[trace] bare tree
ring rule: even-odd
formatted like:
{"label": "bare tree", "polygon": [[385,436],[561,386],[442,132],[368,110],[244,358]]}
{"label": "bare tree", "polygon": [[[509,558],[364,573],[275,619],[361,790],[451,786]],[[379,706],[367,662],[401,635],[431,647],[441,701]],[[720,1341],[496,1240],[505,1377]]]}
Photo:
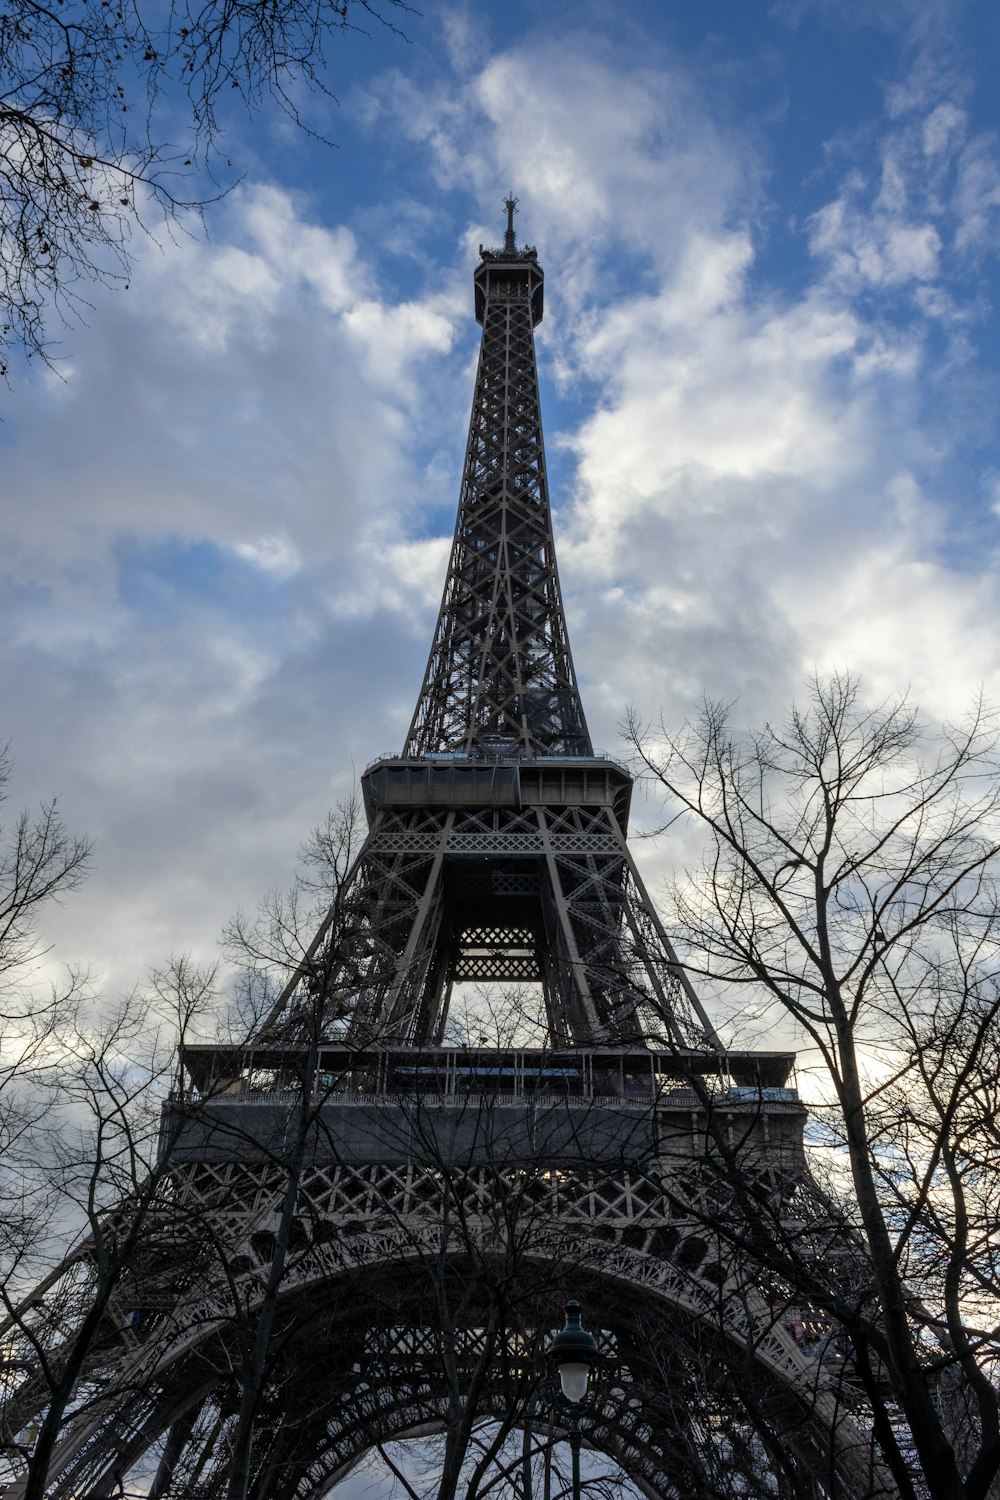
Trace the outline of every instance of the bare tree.
{"label": "bare tree", "polygon": [[807,708],[793,708],[786,722],[739,735],[726,708],[708,703],[697,721],[676,734],[631,720],[628,731],[640,768],[664,793],[669,820],[692,817],[708,836],[705,860],[673,885],[673,922],[690,970],[741,996],[759,1027],[779,1025],[807,1047],[817,1067],[816,1117],[826,1132],[829,1195],[815,1195],[828,1238],[821,1258],[815,1235],[795,1236],[777,1214],[756,1237],[744,1212],[740,1240],[803,1305],[819,1308],[860,1386],[884,1460],[901,1494],[979,1500],[990,1492],[1000,1468],[999,1299],[995,1234],[1000,1185],[995,1119],[1000,1011],[997,892],[1000,789],[993,717],[978,707],[964,726],[929,732],[905,699],[866,708],[854,677],[814,681]]}
{"label": "bare tree", "polygon": [[[42,1246],[48,1208],[29,1171],[25,1176],[47,1113],[55,1064],[52,1044],[55,1027],[74,1014],[86,982],[81,973],[69,973],[64,984],[46,988],[37,982],[37,967],[44,953],[38,924],[46,908],[61,901],[83,882],[91,854],[91,843],[68,832],[54,798],[33,814],[23,810],[8,830],[0,830],[0,1244],[8,1270],[18,1270],[26,1245]],[[7,747],[0,748],[0,803],[4,802],[12,768]]]}
{"label": "bare tree", "polygon": [[[39,1007],[36,994],[27,999],[20,982],[40,955],[38,919],[45,906],[60,902],[80,885],[86,873],[92,851],[91,841],[69,834],[54,798],[33,814],[24,810],[8,832],[0,831],[0,1020],[0,1025],[23,1022],[27,1014]],[[13,770],[8,746],[0,747],[0,805],[6,798],[6,788]]]}
{"label": "bare tree", "polygon": [[47,322],[54,311],[65,319],[84,311],[87,283],[128,284],[133,233],[202,209],[234,180],[219,144],[235,104],[252,117],[271,102],[299,125],[302,91],[331,92],[325,80],[326,50],[335,37],[373,23],[395,30],[392,14],[411,10],[405,0],[284,0],[277,6],[258,0],[175,0],[163,7],[137,0],[52,0],[10,0],[0,18],[0,376],[8,373],[4,351],[16,346],[45,358]]}
{"label": "bare tree", "polygon": [[[279,1147],[263,1147],[276,1224],[261,1280],[239,1276],[238,1253],[195,1194],[183,1193],[172,1149],[192,1093],[206,1100],[183,1067],[187,1043],[236,1032],[240,1043],[303,959],[293,934],[316,926],[315,903],[329,906],[350,863],[356,808],[351,804],[333,813],[307,846],[304,874],[288,898],[272,893],[254,921],[236,920],[230,938],[243,962],[234,1013],[220,1014],[216,967],[202,968],[183,956],[153,974],[150,984],[111,1006],[82,981],[73,990],[74,1005],[52,1006],[44,1042],[45,1068],[31,1080],[36,1107],[19,1154],[4,1161],[7,1197],[19,1200],[20,1214],[3,1228],[0,1277],[0,1333],[6,1353],[0,1421],[8,1473],[26,1500],[45,1494],[62,1439],[101,1419],[109,1370],[124,1361],[126,1373],[114,1386],[117,1418],[131,1404],[143,1408],[143,1347],[152,1330],[167,1339],[172,1314],[184,1315],[192,1296],[192,1278],[208,1269],[230,1289],[240,1404],[227,1458],[229,1493],[245,1493],[256,1413],[270,1375],[270,1349],[280,1290],[294,1261],[297,1204],[306,1148],[322,1098],[316,1087],[321,981],[314,982],[315,1004],[299,1008],[296,1056],[282,1077],[285,1094],[297,1097]],[[169,1481],[173,1461],[167,1451],[153,1490]],[[260,1136],[244,1143],[230,1130],[230,1146],[262,1150]],[[331,957],[328,943],[313,965],[314,975]],[[23,922],[19,934],[26,959],[28,930]],[[219,1091],[231,1087],[231,1076],[213,1081]]]}
{"label": "bare tree", "polygon": [[22,1214],[4,1225],[0,1271],[0,1334],[7,1356],[0,1414],[0,1438],[6,1482],[19,1481],[24,1500],[41,1500],[47,1489],[52,1460],[67,1424],[99,1400],[107,1363],[127,1353],[138,1337],[133,1327],[150,1280],[190,1262],[191,1226],[173,1213],[161,1145],[160,1108],[174,1078],[178,1045],[214,1002],[214,975],[181,958],[153,976],[151,985],[110,1006],[90,988],[77,989],[72,1010],[61,1005],[45,1045],[46,1069],[31,1080],[40,1103],[30,1136],[4,1171],[20,1195]]}
{"label": "bare tree", "polygon": [[[199,1191],[197,1169],[190,1179],[170,1140],[161,1143],[159,1163],[171,1180],[174,1202],[190,1240],[199,1242],[200,1276],[216,1288],[214,1316],[223,1315],[229,1333],[218,1346],[218,1357],[235,1372],[233,1421],[225,1423],[224,1486],[228,1500],[245,1500],[251,1479],[260,1414],[280,1384],[280,1349],[288,1334],[281,1304],[310,1239],[302,1225],[309,1215],[302,1182],[322,1131],[323,1106],[339,1079],[320,1075],[320,1047],[329,1008],[329,976],[340,959],[344,890],[357,850],[359,802],[352,797],[336,806],[303,847],[300,872],[290,892],[270,891],[254,914],[238,913],[225,932],[226,951],[236,967],[236,1003],[229,1021],[230,1046],[220,1046],[191,1106],[190,1084],[173,1097],[166,1134],[182,1143],[187,1116],[221,1102],[210,1137],[210,1151],[220,1152],[229,1172],[223,1193]],[[282,999],[307,975],[294,1009],[293,1044],[281,1054],[281,1063],[263,1073],[251,1065],[249,1080],[242,1065],[254,1038],[281,1009]],[[175,1470],[191,1434],[194,1419],[184,1414],[168,1436],[149,1492],[155,1497],[176,1481]],[[279,1099],[280,1128],[274,1132],[254,1128],[252,1106],[246,1119],[238,1105],[247,1095],[258,1101],[269,1094]],[[230,1209],[244,1197],[248,1186],[264,1209],[251,1217],[234,1244]],[[189,1063],[182,1044],[178,1067]]]}
{"label": "bare tree", "polygon": [[[149,1479],[152,1499],[195,1489],[231,1499],[312,1484],[377,1448],[413,1500],[529,1493],[539,1480],[552,1500],[565,1492],[561,1419],[541,1391],[542,1351],[568,1293],[581,1294],[606,1346],[613,1378],[591,1417],[590,1442],[604,1456],[584,1477],[595,1496],[616,1494],[622,1472],[657,1488],[667,1475],[694,1494],[739,1496],[763,1487],[778,1462],[787,1495],[811,1494],[804,1455],[774,1453],[783,1432],[810,1423],[799,1396],[764,1379],[756,1356],[783,1318],[762,1299],[763,1274],[740,1280],[713,1241],[734,1243],[735,1216],[711,1240],[694,1203],[704,1182],[706,1204],[727,1204],[695,1126],[687,1060],[637,1045],[553,1053],[517,986],[473,996],[451,1045],[405,1046],[391,1035],[349,1042],[344,1031],[358,930],[349,894],[359,811],[350,803],[310,843],[304,877],[289,896],[271,894],[255,918],[239,917],[230,931],[231,953],[243,962],[242,1015],[221,1039],[192,1046],[184,1023],[172,1098],[154,1141],[155,1113],[171,1071],[152,1081],[135,1009],[94,1038],[94,1023],[62,1032],[76,1102],[97,1129],[62,1143],[57,1164],[89,1218],[83,1240],[36,1292],[12,1307],[6,1337],[22,1359],[9,1404],[13,1470],[29,1471],[16,1493],[100,1491]],[[189,1016],[200,1010],[198,977],[183,966],[159,977],[154,994]],[[415,1427],[441,1435],[415,1463],[392,1447],[394,1436]],[[720,1102],[717,1113],[722,1141],[760,1121]],[[770,1118],[769,1161],[799,1120]],[[781,1220],[772,1174],[760,1202]],[[38,1431],[25,1431],[25,1411],[40,1413]],[[745,1183],[745,1162],[731,1162],[734,1181]]]}

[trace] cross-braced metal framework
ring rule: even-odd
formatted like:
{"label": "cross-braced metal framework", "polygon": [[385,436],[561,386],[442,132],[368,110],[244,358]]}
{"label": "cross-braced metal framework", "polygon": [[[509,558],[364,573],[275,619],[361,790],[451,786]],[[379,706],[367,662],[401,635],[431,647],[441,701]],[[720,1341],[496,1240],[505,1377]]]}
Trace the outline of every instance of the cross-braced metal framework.
{"label": "cross-braced metal framework", "polygon": [[[192,1090],[164,1111],[161,1168],[147,1235],[96,1322],[46,1483],[51,1500],[110,1494],[139,1473],[153,1500],[320,1500],[375,1444],[440,1431],[450,1453],[481,1425],[527,1432],[528,1469],[494,1493],[524,1495],[534,1433],[542,1450],[559,1428],[539,1403],[539,1353],[568,1288],[591,1307],[615,1376],[590,1422],[590,1438],[651,1500],[864,1497],[885,1492],[876,1454],[851,1416],[860,1403],[835,1348],[796,1337],[782,1286],[753,1268],[739,1248],[764,1210],[852,1275],[852,1244],[813,1193],[801,1150],[804,1111],[788,1085],[790,1054],[725,1054],[673,951],[627,847],[631,776],[592,748],[572,663],[554,555],[533,338],[542,310],[543,275],[534,250],[516,245],[511,198],[503,247],[482,251],[474,288],[483,335],[455,539],[427,670],[403,755],[380,758],[362,778],[369,835],[331,910],[263,1028],[242,1046],[185,1049]],[[5,1433],[15,1469],[30,1452],[29,1428],[71,1336],[62,1308],[85,1304],[98,1257],[86,1244],[29,1301],[7,1329]],[[546,1036],[533,1052],[512,1043],[444,1045],[454,987],[468,983],[538,986]],[[235,1491],[232,1475],[248,1388],[254,1389],[252,1450]],[[266,1317],[265,1370],[252,1364]]]}
{"label": "cross-braced metal framework", "polygon": [[542,315],[543,274],[533,248],[518,249],[510,232],[503,250],[485,251],[475,279],[477,312],[483,331],[456,529],[440,612],[418,705],[406,740],[405,755],[413,757],[441,752],[588,755],[592,749],[577,686],[558,579],[549,502],[533,332]]}
{"label": "cross-braced metal framework", "polygon": [[546,473],[533,331],[542,315],[543,274],[534,249],[517,247],[508,199],[508,230],[502,248],[483,251],[475,277],[476,311],[483,330],[456,530],[430,657],[403,754],[377,761],[362,778],[370,832],[341,903],[347,921],[328,922],[270,1019],[273,1029],[291,1034],[321,993],[328,1027],[363,1045],[373,1037],[422,1046],[442,1039],[454,986],[465,982],[538,983],[550,1037],[556,1045],[667,1036],[680,1046],[713,1046],[711,1023],[684,977],[625,844],[632,781],[625,770],[593,752],[573,668],[556,564]]}
{"label": "cross-braced metal framework", "polygon": [[[476,1165],[442,1148],[438,1105],[411,1094],[404,1105],[409,1130],[424,1142],[404,1160],[348,1165],[332,1152],[303,1171],[254,1448],[252,1495],[271,1500],[312,1500],[346,1477],[372,1447],[412,1433],[448,1432],[457,1392],[476,1391],[476,1420],[536,1429],[542,1446],[558,1435],[558,1419],[545,1403],[539,1377],[554,1295],[568,1276],[598,1313],[609,1377],[589,1424],[589,1440],[653,1500],[834,1493],[857,1500],[871,1492],[872,1458],[850,1408],[859,1404],[838,1370],[809,1354],[723,1241],[706,1228],[705,1197],[716,1198],[719,1183],[700,1166],[689,1101],[672,1100],[672,1143],[646,1164],[587,1163],[590,1147],[535,1150]],[[156,1257],[132,1278],[81,1383],[78,1416],[61,1445],[48,1493],[53,1500],[110,1493],[147,1460],[145,1483],[158,1500],[213,1500],[224,1493],[243,1378],[241,1344],[267,1286],[287,1176],[280,1163],[213,1146],[187,1153],[181,1136],[172,1195],[155,1228]],[[790,1215],[808,1214],[807,1192],[791,1187],[801,1106],[783,1102],[755,1107],[744,1101],[728,1108],[748,1140],[747,1170],[772,1180]],[[491,1106],[466,1095],[457,1118],[480,1123]],[[571,1110],[581,1130],[604,1107],[592,1100]],[[216,1099],[216,1115],[242,1109],[224,1094]],[[547,1105],[554,1118],[567,1113],[565,1101]]]}
{"label": "cross-braced metal framework", "polygon": [[402,757],[384,757],[362,779],[371,833],[355,869],[335,952],[324,933],[279,1003],[271,1025],[294,1031],[298,1016],[323,992],[328,1023],[361,1044],[375,1036],[420,1046],[441,1040],[455,983],[537,981],[550,1036],[556,1045],[667,1036],[680,1046],[713,1046],[711,1023],[684,977],[625,844],[632,781],[625,770],[593,752],[573,668],[556,564],[546,473],[533,332],[542,315],[543,273],[533,248],[517,248],[508,199],[508,230],[502,248],[483,250],[475,278],[476,309],[483,331],[456,530],[428,665]]}
{"label": "cross-braced metal framework", "polygon": [[[679,1046],[705,1046],[711,1037],[709,1022],[685,979],[630,854],[613,799],[628,781],[620,768],[588,760],[585,766],[546,766],[553,788],[547,792],[539,765],[509,767],[518,796],[514,805],[489,807],[405,806],[395,800],[409,794],[404,763],[383,764],[367,777],[366,790],[374,809],[371,831],[343,905],[335,955],[322,946],[301,980],[320,974],[330,1018],[344,1017],[347,1037],[360,1043],[376,1037],[422,1046],[442,1040],[454,984],[471,981],[540,984],[549,1036],[554,1045],[668,1036]],[[420,777],[429,797],[458,797],[477,774],[474,767],[436,765]],[[538,797],[536,805],[524,806],[525,791]]]}

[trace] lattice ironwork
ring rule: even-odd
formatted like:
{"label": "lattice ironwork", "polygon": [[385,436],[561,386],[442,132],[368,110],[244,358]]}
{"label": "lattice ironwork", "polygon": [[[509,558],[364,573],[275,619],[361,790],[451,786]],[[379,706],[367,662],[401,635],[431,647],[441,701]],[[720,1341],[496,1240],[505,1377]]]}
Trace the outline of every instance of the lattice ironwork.
{"label": "lattice ironwork", "polygon": [[[709,1045],[709,1022],[687,986],[632,861],[620,825],[609,807],[553,806],[520,811],[439,811],[435,818],[390,807],[378,809],[343,908],[335,944],[318,948],[314,986],[325,985],[328,1019],[347,1016],[349,1039],[390,1038],[418,1046],[441,1039],[454,984],[465,981],[540,982],[555,1045],[666,1036],[683,1046]],[[469,933],[490,931],[490,942],[475,952]]]}
{"label": "lattice ironwork", "polygon": [[[767,1470],[767,1440],[782,1439],[805,1493],[811,1468],[844,1495],[864,1495],[871,1473],[863,1436],[852,1422],[845,1372],[809,1356],[745,1269],[704,1226],[704,1197],[717,1198],[718,1180],[702,1169],[674,1171],[665,1160],[644,1171],[552,1171],[539,1162],[447,1172],[413,1160],[393,1165],[327,1168],[306,1173],[300,1186],[294,1247],[283,1282],[274,1353],[254,1449],[254,1493],[285,1500],[321,1495],[371,1447],[420,1425],[430,1431],[447,1416],[447,1368],[462,1374],[488,1352],[489,1375],[478,1413],[535,1420],[540,1351],[549,1331],[545,1318],[566,1275],[605,1314],[605,1339],[618,1364],[610,1393],[591,1426],[591,1440],[655,1497],[702,1493],[708,1474],[716,1473],[715,1495],[738,1497]],[[224,1488],[239,1388],[238,1328],[265,1291],[286,1176],[274,1163],[178,1166],[173,1178],[173,1205],[187,1209],[171,1256],[163,1254],[169,1220],[161,1221],[159,1265],[137,1278],[79,1389],[79,1417],[63,1443],[49,1491],[52,1500],[69,1500],[87,1489],[104,1494],[152,1450],[160,1454],[161,1500],[217,1500]],[[740,1435],[752,1470],[725,1467],[719,1431]],[[493,1283],[504,1285],[504,1321],[486,1334]],[[454,1320],[441,1324],[450,1281],[461,1293]],[[805,1224],[810,1208],[807,1197],[786,1207]]]}
{"label": "lattice ironwork", "polygon": [[[370,831],[346,891],[270,1019],[275,1033],[289,1035],[321,1000],[328,1032],[361,1044],[374,1037],[422,1047],[444,1036],[453,988],[459,983],[541,984],[543,1012],[554,1044],[665,1038],[686,1047],[715,1045],[710,1022],[682,973],[627,850],[626,831],[631,779],[625,771],[593,753],[573,669],[557,573],[546,477],[533,333],[541,314],[543,275],[534,250],[518,248],[511,228],[501,250],[484,252],[474,280],[483,336],[455,537],[431,654],[403,756],[376,762],[363,779]],[[493,933],[486,946],[469,944],[469,932]]]}
{"label": "lattice ironwork", "polygon": [[[537,1404],[538,1350],[567,1279],[602,1316],[618,1376],[590,1434],[652,1500],[838,1495],[851,1500],[882,1490],[843,1366],[802,1348],[766,1287],[712,1229],[720,1182],[710,1171],[706,1095],[689,1084],[723,1065],[709,1021],[679,965],[626,845],[631,778],[592,750],[571,657],[555,560],[532,333],[542,312],[543,276],[534,251],[516,246],[511,199],[503,248],[484,251],[474,279],[482,342],[455,536],[432,650],[403,756],[380,759],[362,778],[370,833],[343,891],[264,1028],[245,1044],[270,1055],[271,1084],[231,1057],[208,1078],[215,1131],[228,1119],[227,1149],[181,1151],[170,1109],[164,1113],[164,1159],[170,1166],[141,1252],[109,1302],[84,1364],[48,1483],[51,1500],[112,1493],[153,1454],[152,1500],[222,1500],[247,1344],[279,1254],[284,1257],[253,1449],[252,1500],[318,1500],[374,1443],[447,1425],[487,1351],[491,1362],[476,1412],[544,1430]],[[460,1064],[440,1047],[455,984],[537,984],[542,995],[548,1046],[529,1063],[476,1049]],[[5,1338],[6,1433],[15,1433],[46,1404],[38,1349],[57,1367],[67,1335],[56,1309],[85,1297],[93,1265],[85,1248],[57,1271]],[[748,1179],[780,1198],[803,1234],[813,1218],[801,1149],[802,1108],[759,1100],[730,1102],[725,1128],[746,1153]],[[666,1054],[682,1087],[666,1093],[657,1066]],[[321,1038],[306,1072],[298,1062],[318,1018]]]}
{"label": "lattice ironwork", "polygon": [[483,331],[457,523],[440,612],[418,706],[405,744],[408,757],[446,751],[588,755],[592,751],[573,665],[558,578],[550,512],[533,333],[541,314],[543,275],[534,250],[508,245],[500,252],[487,252],[476,277],[479,318]]}

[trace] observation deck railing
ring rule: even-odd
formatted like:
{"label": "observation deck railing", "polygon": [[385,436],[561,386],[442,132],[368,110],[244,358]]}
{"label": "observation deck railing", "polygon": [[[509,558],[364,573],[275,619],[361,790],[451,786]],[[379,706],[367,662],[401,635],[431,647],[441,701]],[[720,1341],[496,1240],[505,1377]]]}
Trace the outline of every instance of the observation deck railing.
{"label": "observation deck railing", "polygon": [[[342,1091],[336,1088],[315,1090],[304,1098],[307,1107],[400,1106],[408,1104],[421,1107],[472,1110],[488,1107],[507,1108],[555,1108],[582,1111],[604,1109],[644,1111],[655,1110],[703,1110],[705,1098],[693,1089],[672,1089],[653,1094],[614,1094],[587,1096],[549,1092],[486,1091],[473,1093],[441,1093],[430,1090]],[[744,1113],[771,1112],[803,1107],[794,1088],[744,1089],[708,1090],[709,1107]],[[216,1105],[262,1104],[289,1108],[303,1104],[303,1095],[298,1089],[260,1088],[248,1083],[232,1085],[217,1093],[174,1093],[171,1100]]]}
{"label": "observation deck railing", "polygon": [[772,1160],[800,1161],[805,1110],[793,1091],[784,1088],[765,1091],[739,1089],[705,1095],[687,1088],[640,1094],[597,1094],[589,1098],[556,1090],[515,1094],[507,1090],[441,1093],[426,1088],[371,1090],[363,1081],[338,1093],[338,1085],[312,1095],[284,1087],[262,1089],[237,1081],[226,1091],[167,1102],[161,1121],[161,1155],[175,1161],[280,1160],[290,1149],[302,1151],[308,1163],[358,1166],[412,1162],[486,1168],[520,1163],[546,1170],[567,1166],[606,1170],[642,1167],[665,1154],[699,1161],[708,1149],[713,1119],[734,1132],[742,1148]]}
{"label": "observation deck railing", "polygon": [[394,750],[377,755],[365,765],[366,772],[387,761],[404,762],[415,765],[448,766],[472,766],[516,763],[522,765],[540,765],[579,761],[594,761],[606,763],[627,775],[629,770],[623,763],[608,751],[596,749],[586,755],[579,755],[566,752],[536,753],[517,747],[505,750],[488,751],[478,749],[473,753],[457,751],[441,752],[426,752],[416,755],[410,755]]}

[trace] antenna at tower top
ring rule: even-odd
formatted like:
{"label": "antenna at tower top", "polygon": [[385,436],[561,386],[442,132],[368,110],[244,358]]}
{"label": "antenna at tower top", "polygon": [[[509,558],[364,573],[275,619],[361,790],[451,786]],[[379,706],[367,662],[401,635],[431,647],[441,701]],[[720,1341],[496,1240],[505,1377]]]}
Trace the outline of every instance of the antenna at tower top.
{"label": "antenna at tower top", "polygon": [[503,246],[505,253],[514,253],[516,249],[516,239],[513,220],[518,208],[518,200],[511,192],[503,202],[507,213],[507,227]]}

